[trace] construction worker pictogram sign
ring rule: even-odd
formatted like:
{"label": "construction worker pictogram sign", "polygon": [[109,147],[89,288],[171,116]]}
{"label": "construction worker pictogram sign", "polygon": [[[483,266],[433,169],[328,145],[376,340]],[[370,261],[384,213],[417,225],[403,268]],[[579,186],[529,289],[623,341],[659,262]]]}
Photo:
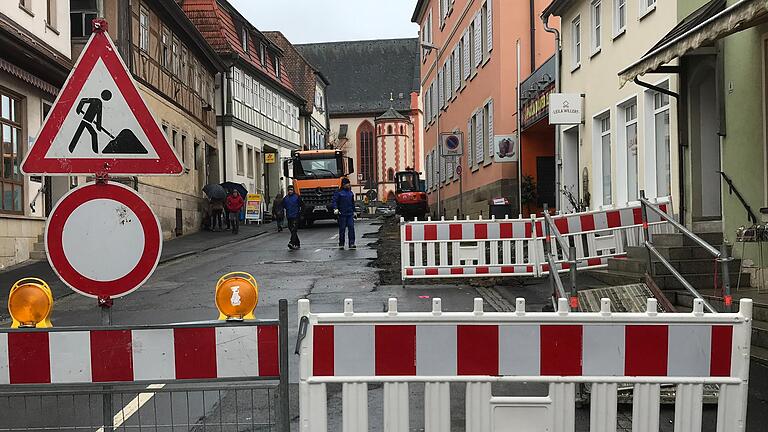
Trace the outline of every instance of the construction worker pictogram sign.
{"label": "construction worker pictogram sign", "polygon": [[29,174],[68,175],[78,174],[83,175],[103,173],[113,175],[176,175],[183,172],[183,166],[139,93],[135,83],[106,31],[96,28],[59,95],[34,144],[22,164],[22,172]]}

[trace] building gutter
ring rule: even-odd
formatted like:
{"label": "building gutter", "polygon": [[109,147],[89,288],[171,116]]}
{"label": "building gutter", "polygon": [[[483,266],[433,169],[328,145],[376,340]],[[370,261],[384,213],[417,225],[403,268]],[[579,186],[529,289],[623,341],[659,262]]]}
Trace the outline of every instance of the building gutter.
{"label": "building gutter", "polygon": [[228,81],[228,71],[220,72],[221,82],[221,103],[222,107],[221,116],[221,133],[222,137],[221,156],[222,176],[221,178],[222,182],[227,181],[227,170],[226,147],[227,144],[226,139],[226,126],[224,123],[224,118],[226,115],[226,88]]}
{"label": "building gutter", "polygon": [[529,0],[529,12],[530,34],[530,70],[532,74],[536,69],[536,50],[535,27],[535,9],[534,0]]}
{"label": "building gutter", "polygon": [[[549,15],[542,13],[541,18],[546,32],[554,34],[555,38],[555,72],[554,77],[555,93],[561,93],[561,35],[559,30],[555,28],[549,27],[548,22]],[[555,172],[555,183],[556,189],[555,204],[558,210],[562,210],[560,187],[560,168],[562,165],[562,144],[561,140],[560,125],[555,125],[555,159],[556,163]],[[577,199],[579,199],[578,187],[577,189]]]}

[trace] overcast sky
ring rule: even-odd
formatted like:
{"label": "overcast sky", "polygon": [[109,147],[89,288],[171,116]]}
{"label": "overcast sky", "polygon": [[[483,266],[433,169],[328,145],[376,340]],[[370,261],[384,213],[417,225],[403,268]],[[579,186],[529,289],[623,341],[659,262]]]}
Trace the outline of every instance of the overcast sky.
{"label": "overcast sky", "polygon": [[418,37],[418,26],[410,22],[416,0],[229,0],[255,27],[262,31],[280,30],[293,44],[334,41]]}

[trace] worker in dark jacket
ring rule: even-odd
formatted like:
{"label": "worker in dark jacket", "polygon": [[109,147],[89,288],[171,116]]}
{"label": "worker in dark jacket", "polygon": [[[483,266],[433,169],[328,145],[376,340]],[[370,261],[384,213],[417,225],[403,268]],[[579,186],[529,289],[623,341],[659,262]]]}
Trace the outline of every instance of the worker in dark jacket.
{"label": "worker in dark jacket", "polygon": [[355,196],[351,189],[350,179],[344,177],[341,182],[341,188],[333,194],[332,205],[334,210],[334,214],[338,216],[339,232],[339,248],[343,250],[345,241],[345,232],[348,231],[349,245],[350,249],[356,249],[355,240],[354,218],[355,206]]}
{"label": "worker in dark jacket", "polygon": [[289,185],[287,189],[287,194],[283,199],[282,203],[286,218],[287,218],[287,225],[291,233],[291,237],[288,246],[291,250],[300,249],[300,240],[297,233],[303,205],[301,198],[296,194],[293,185]]}

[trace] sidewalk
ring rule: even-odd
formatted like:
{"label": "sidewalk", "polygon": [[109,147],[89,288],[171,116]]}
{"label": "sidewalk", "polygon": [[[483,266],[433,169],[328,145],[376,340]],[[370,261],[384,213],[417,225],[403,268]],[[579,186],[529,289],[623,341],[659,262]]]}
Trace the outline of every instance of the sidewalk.
{"label": "sidewalk", "polygon": [[[234,235],[229,232],[216,232],[202,231],[171,240],[166,240],[163,244],[163,248],[159,263],[162,264],[197,254],[218,247],[262,235],[275,229],[275,225],[252,225],[241,225],[239,234]],[[34,277],[39,278],[47,282],[51,288],[55,299],[74,293],[71,289],[62,283],[47,261],[29,261],[0,272],[0,320],[8,317],[7,308],[3,306],[7,304],[9,291],[13,284],[20,279],[27,277]]]}

